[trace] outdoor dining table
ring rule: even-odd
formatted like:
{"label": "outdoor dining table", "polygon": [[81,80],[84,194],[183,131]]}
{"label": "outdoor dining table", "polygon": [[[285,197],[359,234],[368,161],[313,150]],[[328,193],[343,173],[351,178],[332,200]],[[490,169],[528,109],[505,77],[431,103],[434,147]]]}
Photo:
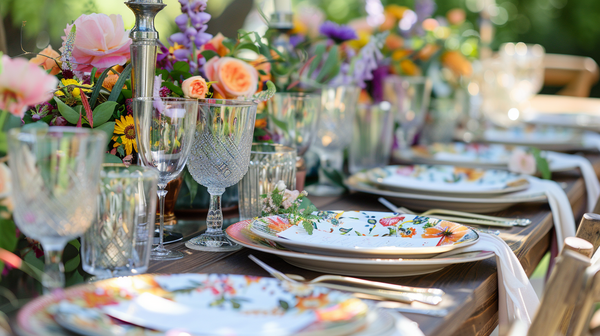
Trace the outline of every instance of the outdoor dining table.
{"label": "outdoor dining table", "polygon": [[[498,288],[496,262],[494,257],[478,262],[454,265],[430,274],[415,276],[387,278],[367,278],[373,280],[412,286],[441,288],[447,293],[441,306],[450,312],[444,317],[435,317],[405,313],[406,317],[418,323],[421,330],[427,335],[437,336],[452,335],[489,335],[498,324]],[[264,270],[248,259],[248,255],[252,254],[277,269],[286,273],[300,274],[309,280],[322,274],[292,266],[276,256],[244,248],[236,252],[224,253],[203,252],[187,249],[182,242],[172,244],[171,248],[186,252],[186,257],[175,262],[170,261],[152,262],[148,273],[185,273],[189,272],[210,273],[228,273],[258,276],[270,276]],[[500,230],[500,237],[506,241],[518,257],[526,273],[530,276],[550,248],[553,237],[553,221],[549,206],[545,204],[519,204],[494,214],[504,217],[514,217],[529,218],[533,223],[527,227],[497,228],[478,226],[483,229]],[[360,193],[352,193],[334,197],[308,197],[321,210],[357,210],[390,211],[378,202],[378,196]],[[578,170],[573,170],[553,174],[553,179],[563,187],[571,203],[577,224],[586,210],[587,198],[584,182]],[[199,221],[181,220],[177,227],[178,231],[183,231],[185,239],[195,235],[204,228]],[[600,172],[600,154],[588,155],[598,175]],[[236,218],[229,218],[228,223],[236,222]]]}

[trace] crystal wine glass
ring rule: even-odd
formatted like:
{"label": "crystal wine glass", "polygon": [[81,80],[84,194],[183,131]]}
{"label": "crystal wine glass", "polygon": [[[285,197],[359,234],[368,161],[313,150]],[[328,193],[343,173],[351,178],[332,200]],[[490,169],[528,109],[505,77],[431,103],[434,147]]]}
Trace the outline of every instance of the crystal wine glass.
{"label": "crystal wine glass", "polygon": [[241,246],[231,241],[224,233],[222,229],[223,219],[221,208],[221,196],[226,188],[239,182],[246,173],[248,168],[257,107],[257,103],[250,101],[215,99],[198,100],[198,118],[194,143],[188,163],[188,170],[196,182],[207,187],[210,197],[210,206],[207,217],[207,232],[185,243],[188,248],[199,250],[220,252],[238,250]]}
{"label": "crystal wine glass", "polygon": [[8,133],[9,162],[12,174],[14,213],[15,223],[27,236],[40,242],[44,249],[45,267],[41,282],[47,291],[64,287],[64,267],[61,261],[63,250],[67,242],[83,234],[91,224],[95,216],[98,191],[99,173],[107,142],[106,133],[101,131],[71,127],[51,127],[47,129],[33,129],[29,130],[13,129]]}
{"label": "crystal wine glass", "polygon": [[166,249],[163,244],[164,214],[165,197],[167,193],[166,184],[179,176],[187,162],[193,140],[196,123],[198,104],[196,99],[168,98],[136,98],[134,108],[135,127],[140,158],[142,165],[155,168],[159,171],[158,191],[160,215],[159,244],[151,251],[151,260],[175,260],[183,257],[183,253]]}

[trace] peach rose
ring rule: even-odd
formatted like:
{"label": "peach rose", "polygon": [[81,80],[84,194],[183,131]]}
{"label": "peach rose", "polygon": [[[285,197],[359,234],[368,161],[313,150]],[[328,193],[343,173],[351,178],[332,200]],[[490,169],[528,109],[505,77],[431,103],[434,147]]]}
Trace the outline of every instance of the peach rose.
{"label": "peach rose", "polygon": [[61,71],[59,66],[57,65],[60,60],[60,54],[54,50],[51,45],[50,45],[43,50],[35,57],[30,60],[31,63],[41,66],[45,70],[51,70],[50,75],[56,75]]}
{"label": "peach rose", "polygon": [[182,82],[182,88],[185,98],[189,98],[204,99],[208,91],[208,86],[204,78],[200,76],[194,76],[187,79]]}
{"label": "peach rose", "polygon": [[455,75],[460,76],[470,76],[472,73],[472,66],[470,62],[458,51],[447,51],[442,55],[441,60],[442,64],[446,67],[450,69]]}
{"label": "peach rose", "polygon": [[446,16],[449,23],[453,25],[459,25],[463,23],[466,19],[466,14],[464,10],[460,8],[456,8],[449,11]]}
{"label": "peach rose", "polygon": [[204,66],[205,74],[211,82],[215,82],[213,86],[216,92],[229,99],[234,99],[241,96],[248,98],[257,91],[258,81],[258,71],[253,67],[247,63],[238,59],[227,57],[219,58],[213,56]]}

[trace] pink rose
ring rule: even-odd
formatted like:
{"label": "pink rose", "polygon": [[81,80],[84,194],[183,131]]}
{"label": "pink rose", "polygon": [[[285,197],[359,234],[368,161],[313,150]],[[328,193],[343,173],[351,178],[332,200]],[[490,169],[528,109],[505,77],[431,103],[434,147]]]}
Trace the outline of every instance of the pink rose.
{"label": "pink rose", "polygon": [[48,74],[40,67],[24,58],[16,58],[12,59],[5,55],[1,57],[0,76],[0,110],[7,110],[14,115],[22,118],[28,106],[32,106],[46,102],[52,98],[53,92],[58,85],[58,81],[56,77]]}
{"label": "pink rose", "polygon": [[289,209],[287,208],[291,207],[298,197],[300,193],[297,189],[292,191],[287,189],[285,189],[283,197],[283,201],[282,205],[285,209]]}
{"label": "pink rose", "polygon": [[185,98],[205,99],[208,90],[208,86],[205,79],[200,76],[192,76],[182,82],[182,89]]}
{"label": "pink rose", "polygon": [[526,152],[523,149],[517,148],[512,152],[509,162],[508,167],[511,172],[520,173],[530,175],[534,175],[537,169],[536,165],[536,161],[533,155]]}
{"label": "pink rose", "polygon": [[[76,71],[87,73],[91,72],[95,66],[100,72],[116,64],[123,65],[130,59],[130,46],[132,41],[129,37],[129,30],[125,31],[123,20],[121,15],[92,14],[88,15],[83,14],[73,23],[76,27],[76,36],[70,61],[76,65]],[[67,25],[63,39],[63,45],[60,52],[64,52],[67,37],[69,34],[73,25]]]}
{"label": "pink rose", "polygon": [[211,82],[216,82],[211,86],[223,97],[229,99],[235,99],[241,96],[247,98],[251,96],[257,91],[259,74],[257,70],[247,63],[238,59],[227,57],[219,58],[215,56],[204,65],[204,69],[207,77]]}

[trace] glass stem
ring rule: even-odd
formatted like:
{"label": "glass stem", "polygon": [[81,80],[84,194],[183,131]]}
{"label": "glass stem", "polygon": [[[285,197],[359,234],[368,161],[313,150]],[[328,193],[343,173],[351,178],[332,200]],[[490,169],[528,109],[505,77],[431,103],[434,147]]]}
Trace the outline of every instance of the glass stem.
{"label": "glass stem", "polygon": [[206,233],[222,233],[223,216],[221,206],[221,197],[225,189],[219,189],[215,190],[213,189],[209,189],[210,197],[210,204],[208,213],[207,218],[207,229]]}
{"label": "glass stem", "polygon": [[64,271],[64,266],[62,260],[63,249],[57,250],[46,250],[45,248],[44,252],[45,258],[45,262],[44,273],[42,276],[42,284],[46,293],[52,292],[53,290],[63,288],[65,284]]}
{"label": "glass stem", "polygon": [[158,185],[159,189],[158,188],[157,192],[159,199],[159,224],[160,222],[159,229],[159,243],[157,248],[160,250],[164,249],[163,241],[164,231],[164,212],[165,202],[166,196],[168,192],[165,188],[167,187],[165,186]]}

